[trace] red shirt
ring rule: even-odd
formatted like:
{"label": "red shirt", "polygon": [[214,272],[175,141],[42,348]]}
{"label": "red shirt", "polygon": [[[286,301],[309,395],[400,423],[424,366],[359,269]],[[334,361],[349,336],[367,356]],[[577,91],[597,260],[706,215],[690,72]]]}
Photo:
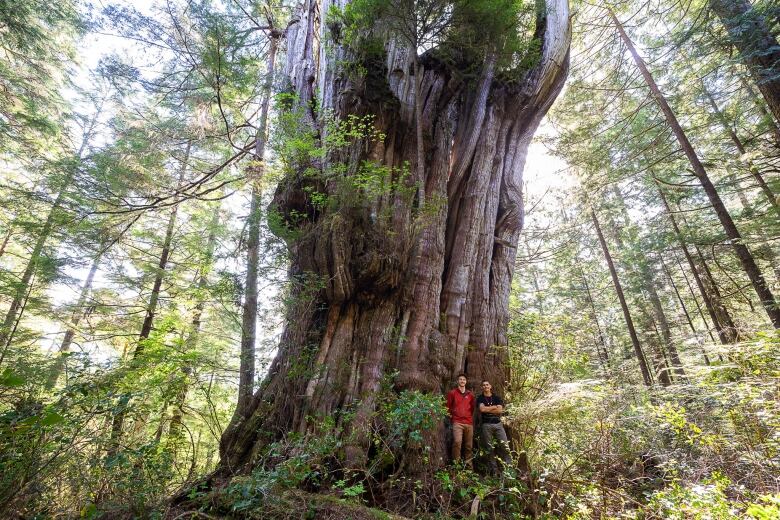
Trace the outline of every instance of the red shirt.
{"label": "red shirt", "polygon": [[474,395],[471,391],[467,390],[463,393],[456,387],[447,394],[447,406],[449,410],[451,420],[453,423],[466,424],[472,424],[472,420],[475,408],[476,399]]}

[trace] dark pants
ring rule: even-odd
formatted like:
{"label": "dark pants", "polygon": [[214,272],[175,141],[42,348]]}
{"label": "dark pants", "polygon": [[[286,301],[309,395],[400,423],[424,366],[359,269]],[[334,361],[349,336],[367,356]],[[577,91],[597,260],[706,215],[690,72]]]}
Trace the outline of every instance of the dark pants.
{"label": "dark pants", "polygon": [[508,439],[502,423],[482,423],[482,438],[488,457],[493,474],[498,473],[498,468],[496,460],[496,456],[500,456],[505,466],[511,466],[511,459]]}

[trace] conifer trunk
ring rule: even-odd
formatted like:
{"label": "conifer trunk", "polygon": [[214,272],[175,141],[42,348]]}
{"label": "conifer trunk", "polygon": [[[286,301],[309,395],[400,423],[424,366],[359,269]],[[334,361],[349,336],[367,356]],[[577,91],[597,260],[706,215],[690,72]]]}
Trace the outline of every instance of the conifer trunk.
{"label": "conifer trunk", "polygon": [[717,341],[712,331],[716,324],[711,327],[702,309],[696,294],[688,276],[686,273],[681,260],[675,256],[676,262],[685,281],[690,295],[693,300],[697,310],[698,314],[701,319],[710,338],[713,343]]}
{"label": "conifer trunk", "polygon": [[762,14],[755,10],[748,0],[709,0],[710,7],[717,15],[729,33],[731,42],[739,51],[742,61],[748,68],[777,122],[780,122],[780,45],[768,25]]}
{"label": "conifer trunk", "polygon": [[158,263],[150,296],[141,330],[139,334],[139,341],[133,353],[133,359],[137,359],[144,349],[143,341],[149,338],[152,330],[156,313],[167,266],[171,251],[171,247],[177,215],[178,205],[174,205],[168,220],[165,236]]}
{"label": "conifer trunk", "polygon": [[278,37],[272,35],[269,39],[269,50],[267,58],[266,75],[254,151],[254,160],[256,164],[251,173],[255,177],[253,181],[248,224],[247,251],[247,268],[244,291],[244,302],[242,312],[242,325],[239,378],[238,402],[233,420],[248,413],[253,396],[255,380],[255,355],[257,322],[259,253],[261,222],[261,206],[262,192],[259,184],[264,174],[264,159],[266,144],[267,124],[276,60]]}
{"label": "conifer trunk", "polygon": [[[334,417],[344,436],[343,463],[350,468],[365,468],[371,456],[371,431],[381,427],[375,415],[381,388],[417,390],[442,395],[460,370],[472,379],[489,378],[500,392],[508,377],[506,359],[509,290],[523,214],[521,183],[528,145],[539,123],[560,90],[567,73],[570,26],[567,1],[549,0],[542,10],[535,37],[540,41],[540,60],[516,81],[496,82],[486,66],[475,83],[461,81],[429,52],[419,60],[414,76],[409,73],[409,50],[393,41],[386,46],[383,60],[360,64],[368,69],[363,79],[344,73],[339,64],[353,58],[339,43],[327,49],[318,46],[330,37],[326,17],[332,5],[343,6],[346,2],[305,0],[287,34],[287,60],[283,75],[306,124],[322,137],[321,117],[325,112],[336,118],[370,114],[384,140],[360,140],[338,157],[326,157],[325,163],[338,161],[347,165],[347,177],[366,159],[389,169],[393,186],[404,186],[403,171],[424,173],[425,204],[418,208],[402,188],[397,187],[345,207],[314,207],[308,195],[312,187],[336,199],[340,185],[312,175],[290,174],[282,180],[274,195],[273,208],[296,233],[288,239],[292,296],[277,355],[245,415],[228,427],[221,441],[221,470],[232,473],[247,469],[261,448],[291,432],[310,433],[316,429],[321,417]],[[429,472],[445,463],[444,436],[442,430],[428,434],[425,443],[432,448],[426,465],[412,451],[403,452],[405,472]],[[416,124],[422,124],[424,143],[418,142]],[[425,152],[423,165],[418,164],[420,144]],[[416,109],[416,91],[423,106]],[[321,172],[327,165],[313,165]]]}
{"label": "conifer trunk", "polygon": [[[539,282],[539,278],[535,268],[529,262],[528,269],[535,294],[535,301],[538,313],[541,317],[545,314],[544,307],[544,300]],[[530,260],[531,257],[531,252],[529,244],[526,241],[526,252]]]}
{"label": "conifer trunk", "polygon": [[[720,109],[716,101],[706,87],[702,81],[702,87],[706,97],[718,120],[721,124],[738,151],[740,157],[745,157],[747,153],[746,147],[736,132],[729,123]],[[780,204],[758,168],[750,158],[746,158],[746,163],[751,174],[775,213],[776,217],[780,218]],[[740,190],[739,193],[740,197],[745,198]]]}
{"label": "conifer trunk", "polygon": [[[179,205],[175,203],[171,210],[168,220],[159,259],[155,271],[155,276],[147,305],[144,319],[132,357],[133,363],[139,359],[145,348],[145,343],[151,335],[167,267],[171,252]],[[124,421],[130,404],[130,397],[122,397],[120,401],[119,408],[113,417],[110,440],[107,454],[109,458],[115,455],[119,449],[119,443],[123,434]],[[178,180],[177,189],[181,187],[188,166],[192,142],[188,140]]]}
{"label": "conifer trunk", "polygon": [[[684,377],[684,371],[676,347],[673,342],[669,323],[656,287],[658,284],[655,272],[649,264],[650,260],[646,259],[635,267],[641,284],[642,291],[646,293],[650,302],[652,311],[652,321],[657,325],[656,332],[660,334],[663,345],[668,352],[676,373]],[[619,204],[624,226],[627,227],[632,223],[620,188],[615,184],[613,191]],[[623,242],[616,225],[615,230],[616,241],[619,251],[624,249]]]}
{"label": "conifer trunk", "polygon": [[728,312],[723,305],[718,295],[714,294],[714,288],[706,286],[700,272],[700,268],[690,251],[662,188],[658,185],[658,191],[662,202],[673,229],[675,235],[685,256],[711,319],[722,344],[732,344],[738,342],[738,332]]}
{"label": "conifer trunk", "polygon": [[21,301],[15,321],[11,324],[5,344],[0,355],[0,365],[2,363],[9,346],[10,346],[17,331],[23,317],[32,292],[34,288],[34,275],[32,276],[27,284],[25,293]]}
{"label": "conifer trunk", "polygon": [[0,244],[0,258],[3,256],[6,250],[8,244],[12,235],[13,235],[13,227],[9,225],[9,229],[8,229],[2,242],[2,244]]}
{"label": "conifer trunk", "polygon": [[580,268],[580,275],[586,292],[586,296],[589,306],[591,312],[591,316],[597,328],[598,339],[603,351],[597,346],[597,350],[599,354],[599,358],[603,360],[605,369],[609,367],[609,352],[605,336],[601,326],[600,322],[589,284],[582,270]]}
{"label": "conifer trunk", "polygon": [[653,280],[647,285],[649,298],[655,319],[657,323],[663,343],[669,355],[674,372],[681,377],[685,375],[679,355],[678,351],[673,341],[671,333],[671,328],[665,313],[659,296],[654,284],[655,280]]}
{"label": "conifer trunk", "polygon": [[[21,307],[29,292],[29,284],[37,268],[43,249],[51,234],[58,214],[64,201],[68,190],[75,175],[75,169],[71,168],[60,185],[58,193],[50,209],[45,222],[39,234],[27,263],[14,292],[14,296],[8,309],[4,320],[0,328],[0,349],[10,344],[11,331],[19,317]],[[79,148],[75,155],[81,160],[92,137],[103,107],[104,99],[97,108],[89,124],[84,130]],[[10,229],[1,249],[4,251],[8,240],[12,234]]]}
{"label": "conifer trunk", "polygon": [[[602,329],[592,292],[586,276],[578,257],[575,261],[577,267],[578,273],[585,289],[587,299],[592,318],[597,327],[598,339],[598,343],[596,347],[598,352],[599,359],[603,361],[603,367],[607,372],[610,367],[609,351],[605,333]],[[567,213],[564,209],[561,213],[563,222],[568,226],[569,222]],[[538,289],[535,273],[534,274],[534,286]],[[541,309],[541,299],[538,299],[538,304]],[[603,354],[598,345],[599,343],[603,349]]]}
{"label": "conifer trunk", "polygon": [[[64,186],[59,192],[50,209],[45,222],[39,234],[24,270],[19,280],[16,284],[14,295],[3,322],[0,326],[0,348],[5,347],[10,343],[12,332],[29,289],[30,283],[39,263],[45,245],[53,229],[56,217],[59,211],[65,195],[66,190]],[[69,174],[64,183],[69,184],[73,174]]]}
{"label": "conifer trunk", "polygon": [[[174,205],[168,220],[165,237],[158,263],[153,284],[142,325],[135,348],[131,358],[133,362],[139,359],[145,348],[145,342],[150,336],[153,326],[165,273],[169,257],[174,228],[178,209],[178,205]],[[119,443],[123,433],[124,422],[130,403],[130,398],[120,398],[120,405],[112,421],[111,436],[107,452],[108,458],[113,456],[119,451]]]}
{"label": "conifer trunk", "polygon": [[613,261],[598,219],[594,210],[591,210],[591,218],[594,225],[603,254],[606,260],[615,291],[618,297],[635,354],[640,368],[645,386],[652,386],[652,380],[647,362],[635,328],[633,320]]}
{"label": "conifer trunk", "polygon": [[776,120],[768,111],[764,102],[760,96],[755,91],[749,82],[745,79],[743,75],[737,72],[741,85],[745,88],[759,113],[762,117],[762,120],[768,124],[772,133],[776,147],[780,148],[780,121]]}
{"label": "conifer trunk", "polygon": [[[684,301],[670,270],[664,261],[662,257],[660,259],[663,269],[679,303],[687,323],[693,334],[697,339],[697,342],[700,342],[699,338],[699,334],[694,324],[691,316]],[[706,365],[710,365],[710,361],[706,352],[702,346],[702,352]],[[715,339],[709,332],[713,341]],[[691,290],[692,295],[695,299],[695,296]],[[695,303],[698,307],[698,302]]]}
{"label": "conifer trunk", "polygon": [[[209,225],[209,234],[207,239],[206,246],[196,283],[198,299],[193,311],[190,329],[184,344],[185,353],[194,353],[199,341],[202,321],[207,299],[204,294],[208,285],[208,277],[214,262],[213,258],[216,245],[216,235],[215,228],[219,222],[219,208],[216,208]],[[192,368],[188,362],[182,368],[182,380],[173,402],[173,409],[169,425],[168,446],[171,447],[177,440],[182,430],[184,413],[184,407],[189,387]]]}
{"label": "conifer trunk", "polygon": [[58,349],[58,354],[45,387],[50,389],[55,386],[65,367],[65,356],[69,351],[77,330],[78,326],[85,314],[85,305],[93,284],[94,278],[97,272],[102,256],[105,251],[101,244],[100,249],[94,257],[86,278],[83,284],[77,301],[69,322],[61,344]]}
{"label": "conifer trunk", "polygon": [[665,387],[671,386],[672,382],[669,369],[663,349],[661,345],[657,343],[650,343],[650,350],[652,354],[655,366],[655,371],[658,383]]}
{"label": "conifer trunk", "polygon": [[780,309],[765,279],[730,215],[686,134],[668,103],[620,22],[610,9],[609,13],[622,39],[632,56],[645,81],[688,160],[695,175],[699,181],[713,208],[739,260],[763,306],[771,322],[775,328],[780,328]]}

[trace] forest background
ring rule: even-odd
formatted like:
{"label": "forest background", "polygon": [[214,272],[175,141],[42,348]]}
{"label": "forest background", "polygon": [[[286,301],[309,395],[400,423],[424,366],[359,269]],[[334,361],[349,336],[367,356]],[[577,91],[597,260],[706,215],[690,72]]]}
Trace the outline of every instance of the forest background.
{"label": "forest background", "polygon": [[[219,485],[207,477],[221,472],[220,439],[246,411],[277,353],[288,310],[328,285],[316,276],[289,276],[290,244],[300,237],[272,202],[295,156],[327,154],[310,141],[278,73],[289,27],[297,21],[294,3],[268,0],[97,2],[18,0],[0,6],[0,516],[26,518],[362,517],[379,513],[368,506],[416,518],[780,518],[780,313],[776,296],[780,291],[780,4],[773,0],[571,1],[572,39],[568,79],[530,148],[523,181],[525,215],[510,293],[507,356],[512,375],[504,387],[516,466],[497,478],[443,468],[421,477],[397,462],[440,422],[441,404],[433,392],[390,393],[370,421],[395,462],[358,470],[345,463],[338,424],[318,417],[317,435],[290,435],[272,446],[252,468]],[[389,184],[380,169],[366,169],[349,187],[351,197],[415,196],[414,177]],[[360,139],[381,139],[371,117],[344,120],[323,118],[334,149]],[[516,16],[526,37],[533,33],[535,2],[486,2],[495,16]],[[310,188],[307,201],[318,209],[344,203]],[[531,37],[517,39],[529,61],[535,56]],[[404,492],[388,495],[387,482]],[[355,65],[349,74],[368,74]]]}

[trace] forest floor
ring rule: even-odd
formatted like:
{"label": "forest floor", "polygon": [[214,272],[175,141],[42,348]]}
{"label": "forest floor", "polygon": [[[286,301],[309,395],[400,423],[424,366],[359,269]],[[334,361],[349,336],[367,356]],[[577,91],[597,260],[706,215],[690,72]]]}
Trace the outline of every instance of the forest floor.
{"label": "forest floor", "polygon": [[[370,507],[332,495],[305,492],[301,490],[285,490],[278,493],[269,493],[262,502],[256,503],[254,507],[243,509],[239,512],[227,512],[222,515],[211,513],[207,514],[199,510],[183,509],[177,509],[170,511],[165,517],[169,520],[193,520],[205,518],[214,519],[237,519],[290,520],[312,519],[321,520],[408,520],[407,518]],[[210,495],[209,499],[219,508],[219,503],[227,498],[221,490]]]}

